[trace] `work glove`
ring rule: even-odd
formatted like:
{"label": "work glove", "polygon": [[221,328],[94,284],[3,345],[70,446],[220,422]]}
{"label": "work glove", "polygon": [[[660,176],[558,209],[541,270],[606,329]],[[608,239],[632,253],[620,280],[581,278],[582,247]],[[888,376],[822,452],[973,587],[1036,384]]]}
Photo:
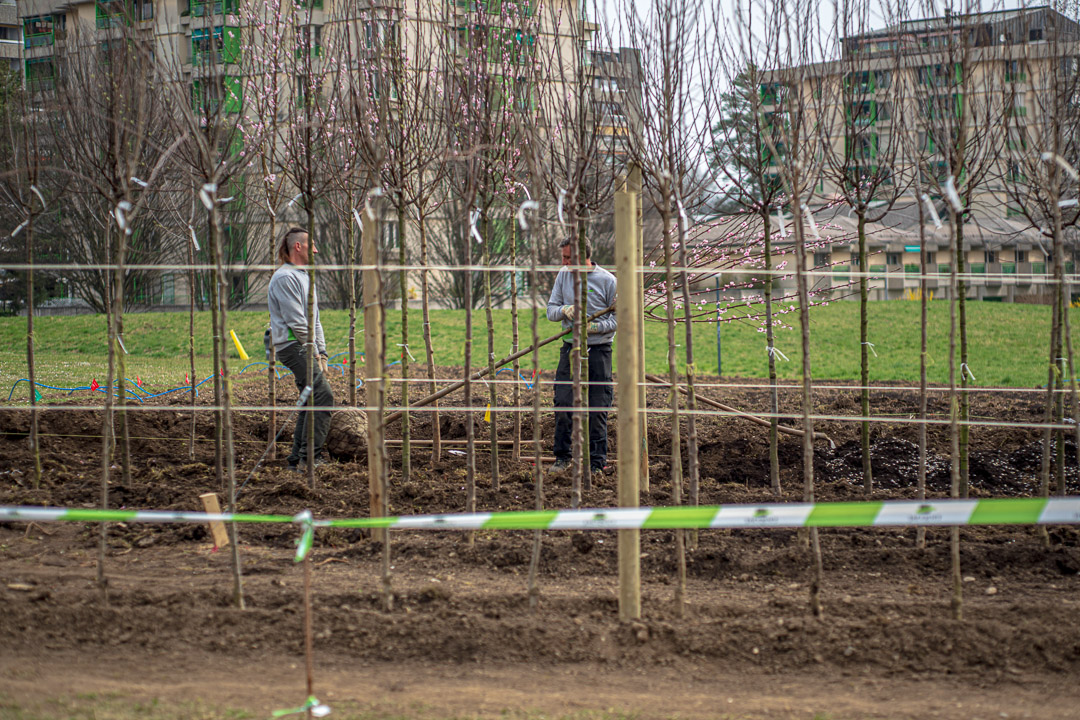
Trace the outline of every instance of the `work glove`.
{"label": "work glove", "polygon": [[318,365],[322,373],[326,375],[328,368],[328,357],[325,355],[320,355],[318,359]]}
{"label": "work glove", "polygon": [[576,310],[576,307],[573,305],[565,305],[561,307],[560,311],[563,317],[569,322],[573,322]]}
{"label": "work glove", "polygon": [[599,334],[605,332],[600,326],[598,322],[595,321],[588,324],[588,328],[587,332],[590,334]]}

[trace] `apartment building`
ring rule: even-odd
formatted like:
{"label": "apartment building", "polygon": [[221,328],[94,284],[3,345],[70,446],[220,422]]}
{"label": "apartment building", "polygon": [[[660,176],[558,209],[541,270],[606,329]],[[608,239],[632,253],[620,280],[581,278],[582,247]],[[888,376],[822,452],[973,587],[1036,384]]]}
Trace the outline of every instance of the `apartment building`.
{"label": "apartment building", "polygon": [[14,0],[3,0],[0,4],[0,62],[5,63],[11,72],[22,72],[22,47],[23,43],[22,26],[18,14],[18,9]]}
{"label": "apartment building", "polygon": [[[316,92],[331,48],[340,53],[346,41],[353,42],[352,55],[371,84],[369,102],[394,106],[406,90],[397,86],[378,59],[381,51],[399,49],[427,72],[477,74],[480,67],[496,89],[482,94],[485,103],[517,113],[533,112],[543,101],[540,92],[562,97],[567,64],[588,65],[586,39],[595,27],[582,17],[580,5],[564,0],[541,7],[533,0],[431,0],[358,3],[347,6],[338,0],[308,0],[286,5],[288,17],[281,22],[283,36],[273,41],[265,23],[268,4],[243,5],[234,0],[19,0],[19,23],[27,29],[26,54],[22,67],[29,89],[43,94],[54,88],[66,44],[73,42],[75,32],[95,34],[93,40],[107,44],[112,36],[145,37],[155,58],[189,85],[192,106],[211,123],[256,113],[252,78],[262,71],[271,52],[279,52],[282,93],[277,115],[284,125],[299,121],[305,98]],[[225,226],[227,262],[232,265],[272,263],[268,249],[265,204],[227,188],[222,193],[236,198],[227,207]],[[163,273],[159,283],[144,289],[146,305],[186,304],[193,292],[202,298],[206,289],[189,289],[186,273]],[[261,304],[268,274],[236,272],[230,286],[235,306]],[[391,217],[386,229],[388,246],[419,243],[411,222],[402,234]],[[352,216],[316,220],[318,233],[344,235]],[[283,202],[276,210],[278,223],[303,221],[299,204]],[[604,106],[613,147],[623,135],[618,113]],[[599,63],[609,78],[623,78],[626,71],[617,58],[631,56],[624,48],[613,63]],[[434,216],[429,234],[448,226]]]}
{"label": "apartment building", "polygon": [[[813,204],[819,208],[841,198],[840,175],[848,182],[877,182],[872,204],[891,208],[884,218],[868,227],[869,263],[875,275],[870,294],[876,299],[897,299],[918,287],[915,275],[923,252],[936,272],[947,274],[953,260],[949,234],[933,225],[933,213],[948,224],[949,180],[963,197],[964,247],[969,297],[988,300],[1022,300],[1043,296],[1052,265],[1049,240],[1037,229],[1049,223],[1034,217],[1023,201],[1031,160],[1046,150],[1050,119],[1067,124],[1063,153],[1077,163],[1075,138],[1080,136],[1080,24],[1047,6],[906,21],[891,27],[844,38],[839,59],[777,72],[761,87],[762,112],[779,122],[795,105],[812,116],[815,128],[825,127],[824,145],[814,151],[821,172],[813,188]],[[839,287],[858,266],[858,246],[847,238],[855,233],[847,214],[836,213],[832,223],[846,230],[831,251],[818,253],[819,270],[828,270]],[[963,166],[959,177],[950,177],[957,150],[941,146],[963,136]],[[1078,237],[1074,228],[1066,231],[1066,272],[1072,272]],[[948,281],[933,277],[931,285],[938,297],[948,297]],[[919,242],[917,203],[923,205],[926,243]],[[1076,186],[1063,190],[1066,201],[1077,196]]]}
{"label": "apartment building", "polygon": [[632,132],[641,135],[641,128],[632,128],[630,117],[637,123],[641,123],[642,81],[640,49],[621,47],[617,50],[590,50],[590,61],[593,107],[601,120],[598,127],[602,139],[601,148],[604,154],[604,161],[618,170],[624,167],[629,159],[629,140]]}

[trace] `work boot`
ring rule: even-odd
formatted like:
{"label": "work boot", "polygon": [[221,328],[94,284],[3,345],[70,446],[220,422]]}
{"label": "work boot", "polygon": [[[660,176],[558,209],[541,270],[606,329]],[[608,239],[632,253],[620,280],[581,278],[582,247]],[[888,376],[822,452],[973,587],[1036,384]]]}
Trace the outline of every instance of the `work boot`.
{"label": "work boot", "polygon": [[557,458],[555,462],[550,468],[549,472],[554,473],[560,473],[565,471],[570,468],[571,463],[569,459],[563,458]]}

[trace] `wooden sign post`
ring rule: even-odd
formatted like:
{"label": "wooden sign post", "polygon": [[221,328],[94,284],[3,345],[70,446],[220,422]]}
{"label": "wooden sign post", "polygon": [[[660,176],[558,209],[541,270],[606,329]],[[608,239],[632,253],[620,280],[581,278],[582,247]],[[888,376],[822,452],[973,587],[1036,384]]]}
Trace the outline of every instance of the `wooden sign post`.
{"label": "wooden sign post", "polygon": [[[365,357],[365,372],[364,385],[367,422],[369,493],[369,513],[371,517],[383,516],[386,487],[386,470],[384,436],[384,421],[379,409],[384,407],[385,393],[385,345],[381,299],[381,278],[378,270],[380,226],[378,210],[382,202],[378,199],[372,199],[371,204],[375,217],[365,209],[362,220],[361,259],[363,265],[362,276],[363,287],[362,292],[364,323]],[[382,542],[386,532],[381,529],[372,529],[372,539]]]}
{"label": "wooden sign post", "polygon": [[[638,507],[641,452],[641,425],[639,389],[643,369],[639,331],[643,310],[638,277],[641,260],[637,248],[639,194],[628,184],[614,196],[616,252],[616,275],[618,282],[616,313],[619,335],[617,343],[618,471],[618,503],[620,507]],[[619,613],[622,620],[638,619],[641,615],[640,573],[640,530],[618,530]]]}
{"label": "wooden sign post", "polygon": [[[229,536],[225,524],[220,521],[214,520],[209,523],[215,547],[220,550],[226,547],[229,543]],[[221,510],[218,497],[216,493],[206,493],[199,496],[205,512],[211,514],[220,514]]]}

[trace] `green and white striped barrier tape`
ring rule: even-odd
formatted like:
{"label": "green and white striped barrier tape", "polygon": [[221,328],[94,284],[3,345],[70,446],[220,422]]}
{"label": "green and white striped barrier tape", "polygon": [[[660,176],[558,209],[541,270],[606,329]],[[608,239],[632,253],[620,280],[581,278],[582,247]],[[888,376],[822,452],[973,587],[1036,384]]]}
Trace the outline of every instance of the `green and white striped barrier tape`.
{"label": "green and white striped barrier tape", "polygon": [[1050,498],[854,502],[584,509],[377,517],[373,518],[314,519],[308,510],[295,516],[188,512],[0,506],[0,521],[50,522],[55,521],[97,522],[202,523],[214,521],[248,523],[300,523],[305,531],[298,545],[298,561],[308,552],[315,527],[384,528],[399,530],[528,530],[567,530],[847,527],[930,526],[1020,524],[1080,524],[1080,497]]}
{"label": "green and white striped barrier tape", "polygon": [[272,716],[274,718],[284,717],[288,715],[306,713],[309,709],[313,718],[322,718],[327,716],[331,713],[331,709],[324,704],[320,703],[318,699],[314,696],[309,696],[304,705],[297,707],[273,711]]}

